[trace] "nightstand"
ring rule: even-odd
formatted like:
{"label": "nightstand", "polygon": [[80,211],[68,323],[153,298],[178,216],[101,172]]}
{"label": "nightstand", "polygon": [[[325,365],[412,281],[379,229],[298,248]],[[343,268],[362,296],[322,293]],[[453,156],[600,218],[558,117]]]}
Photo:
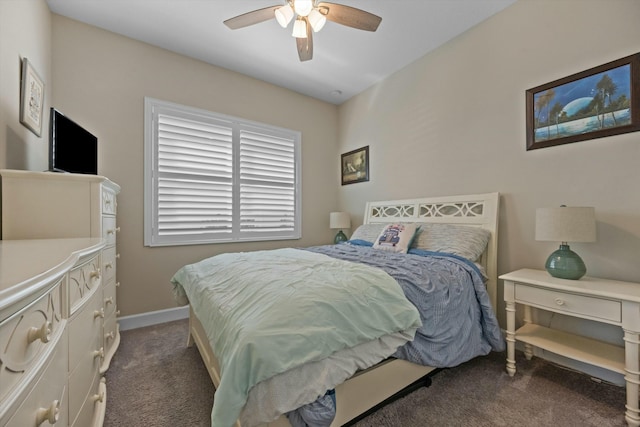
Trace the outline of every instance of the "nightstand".
{"label": "nightstand", "polygon": [[[516,340],[524,343],[525,356],[529,359],[533,356],[533,347],[537,347],[565,357],[620,373],[625,376],[627,400],[625,418],[630,426],[640,426],[639,394],[640,374],[639,349],[640,339],[640,284],[587,277],[577,280],[560,279],[550,276],[545,270],[522,269],[499,276],[504,282],[504,298],[506,305],[507,329],[506,333],[507,349],[507,371],[511,377],[516,374],[515,357],[515,346]],[[624,330],[624,348],[593,339],[553,329],[532,323],[531,318],[531,307],[589,320],[616,325]],[[515,314],[516,304],[524,304],[524,325],[515,331]]]}

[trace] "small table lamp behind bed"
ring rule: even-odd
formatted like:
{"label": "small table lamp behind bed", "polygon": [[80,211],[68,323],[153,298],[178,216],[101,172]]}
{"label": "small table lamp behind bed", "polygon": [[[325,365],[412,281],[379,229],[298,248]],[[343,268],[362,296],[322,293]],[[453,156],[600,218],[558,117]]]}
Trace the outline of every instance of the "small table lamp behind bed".
{"label": "small table lamp behind bed", "polygon": [[337,244],[344,242],[348,240],[347,236],[343,233],[342,229],[350,229],[351,226],[350,217],[348,212],[330,212],[330,228],[339,230],[334,239],[334,243]]}

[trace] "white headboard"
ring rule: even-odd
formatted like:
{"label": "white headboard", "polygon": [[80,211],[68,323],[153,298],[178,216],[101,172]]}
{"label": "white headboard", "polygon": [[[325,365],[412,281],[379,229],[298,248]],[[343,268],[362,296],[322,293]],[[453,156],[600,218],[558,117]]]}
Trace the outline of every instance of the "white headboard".
{"label": "white headboard", "polygon": [[488,278],[487,287],[494,310],[497,310],[497,254],[499,199],[499,193],[492,193],[399,200],[372,202],[368,202],[365,208],[364,223],[383,223],[400,221],[404,222],[457,224],[474,227],[480,227],[491,231],[491,237],[488,243],[487,248],[480,261],[486,271]]}

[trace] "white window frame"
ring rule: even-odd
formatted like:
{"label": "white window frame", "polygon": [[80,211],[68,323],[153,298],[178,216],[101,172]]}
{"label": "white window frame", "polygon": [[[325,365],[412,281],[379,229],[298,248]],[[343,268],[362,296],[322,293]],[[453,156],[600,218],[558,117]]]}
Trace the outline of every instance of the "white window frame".
{"label": "white window frame", "polygon": [[[301,238],[301,132],[221,114],[152,98],[145,96],[144,103],[144,245],[152,247],[159,246],[186,245],[274,240],[289,240]],[[181,117],[189,117],[204,123],[230,124],[232,128],[233,162],[233,184],[232,231],[224,233],[204,232],[200,235],[184,234],[167,236],[158,233],[158,201],[159,197],[158,184],[158,130],[157,117],[159,113]],[[240,130],[254,131],[277,138],[284,138],[293,142],[295,175],[293,188],[294,196],[294,224],[292,230],[252,232],[240,230]]]}

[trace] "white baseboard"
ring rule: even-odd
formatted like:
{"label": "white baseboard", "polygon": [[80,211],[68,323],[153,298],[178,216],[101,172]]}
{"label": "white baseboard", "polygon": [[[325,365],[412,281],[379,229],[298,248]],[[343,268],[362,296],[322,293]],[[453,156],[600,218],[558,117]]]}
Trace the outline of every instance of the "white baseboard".
{"label": "white baseboard", "polygon": [[155,311],[133,315],[120,317],[118,318],[118,322],[122,331],[144,327],[177,320],[185,319],[189,317],[189,306],[183,306],[174,308]]}

